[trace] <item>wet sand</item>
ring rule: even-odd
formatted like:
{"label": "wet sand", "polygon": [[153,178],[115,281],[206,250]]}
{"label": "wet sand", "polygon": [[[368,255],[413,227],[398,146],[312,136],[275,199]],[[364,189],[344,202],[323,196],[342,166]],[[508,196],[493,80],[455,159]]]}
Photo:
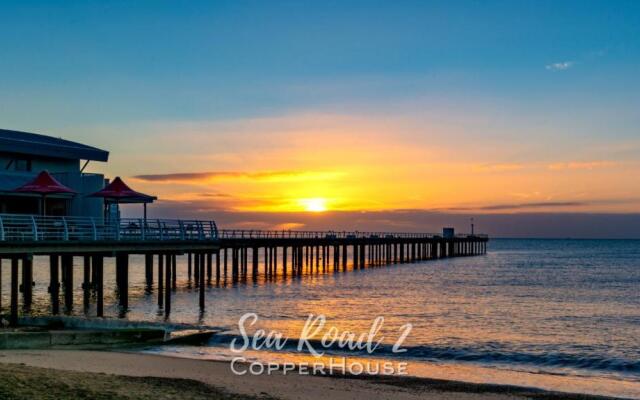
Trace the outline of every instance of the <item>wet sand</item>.
{"label": "wet sand", "polygon": [[[25,393],[24,397],[8,396],[4,398],[75,398],[94,390],[95,394],[84,397],[119,398],[157,398],[156,394],[161,393],[163,398],[195,399],[200,398],[237,398],[270,397],[285,399],[333,399],[337,400],[406,399],[467,399],[472,400],[495,399],[605,399],[597,396],[573,395],[507,386],[471,384],[451,381],[394,377],[348,378],[302,376],[295,374],[251,375],[239,376],[232,373],[227,362],[206,361],[142,354],[76,350],[16,350],[0,352],[0,381],[2,385],[15,380],[16,375],[22,379],[37,377],[36,383],[48,382],[61,383],[54,397],[33,397],[34,393]],[[112,393],[114,388],[122,388],[118,393]],[[106,391],[106,397],[95,395]],[[30,385],[22,385],[23,390]],[[180,388],[175,390],[166,387]]]}

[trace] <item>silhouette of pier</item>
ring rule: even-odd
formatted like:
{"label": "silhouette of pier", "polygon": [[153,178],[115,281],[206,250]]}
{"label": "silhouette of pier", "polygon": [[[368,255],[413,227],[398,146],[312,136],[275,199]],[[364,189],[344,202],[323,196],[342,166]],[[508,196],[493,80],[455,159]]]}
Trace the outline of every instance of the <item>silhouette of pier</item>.
{"label": "silhouette of pier", "polygon": [[[233,284],[263,277],[283,276],[302,277],[305,269],[340,272],[451,257],[485,255],[488,236],[480,234],[456,235],[448,229],[441,234],[421,233],[305,231],[219,230],[214,221],[123,219],[107,221],[81,217],[53,217],[0,214],[0,270],[10,263],[10,323],[16,325],[20,311],[19,293],[22,293],[22,311],[29,314],[33,301],[33,257],[49,257],[49,273],[48,290],[51,314],[72,313],[74,304],[74,289],[82,289],[85,310],[93,299],[97,317],[104,317],[104,258],[114,258],[118,306],[123,316],[129,308],[129,283],[130,255],[144,255],[145,283],[148,292],[156,290],[158,309],[168,317],[171,312],[171,299],[179,283],[177,264],[178,256],[187,264],[186,281],[198,291],[198,307],[204,312],[206,287],[218,285],[230,275]],[[82,286],[74,283],[74,263],[82,259]]]}

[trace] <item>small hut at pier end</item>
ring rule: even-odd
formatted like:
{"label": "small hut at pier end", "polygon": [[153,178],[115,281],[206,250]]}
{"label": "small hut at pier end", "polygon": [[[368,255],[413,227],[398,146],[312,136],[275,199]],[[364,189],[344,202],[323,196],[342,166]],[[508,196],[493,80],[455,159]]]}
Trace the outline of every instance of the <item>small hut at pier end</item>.
{"label": "small hut at pier end", "polygon": [[[143,214],[145,222],[147,218],[147,204],[152,203],[157,199],[157,197],[138,192],[130,188],[120,177],[117,177],[101,190],[90,195],[90,197],[98,197],[104,199],[104,208],[105,219],[110,219],[111,216],[118,218],[119,208],[118,210],[120,204],[143,204]],[[111,213],[109,211],[109,207],[113,205],[117,206],[115,212]]]}

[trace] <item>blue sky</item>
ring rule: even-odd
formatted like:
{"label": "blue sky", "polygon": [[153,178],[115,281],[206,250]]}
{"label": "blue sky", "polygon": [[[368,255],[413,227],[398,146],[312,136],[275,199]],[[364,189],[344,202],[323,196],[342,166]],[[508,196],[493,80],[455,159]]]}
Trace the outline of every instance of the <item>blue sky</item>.
{"label": "blue sky", "polygon": [[[512,101],[521,107],[548,108],[550,96],[561,102],[577,102],[591,108],[617,105],[624,114],[637,104],[638,81],[635,76],[640,59],[640,4],[636,2],[578,1],[572,2],[544,1],[456,2],[347,2],[261,2],[223,1],[191,2],[3,2],[0,50],[3,55],[0,66],[3,118],[20,125],[25,113],[39,113],[32,125],[46,127],[75,120],[91,123],[147,119],[203,119],[240,117],[314,107],[383,107],[391,100],[425,96],[443,96],[448,99],[469,98],[473,101]],[[566,71],[549,71],[544,66],[568,62]],[[599,98],[590,98],[596,89]]]}
{"label": "blue sky", "polygon": [[[141,186],[184,208],[194,203],[203,208],[195,193],[222,192],[234,201],[214,212],[257,212],[264,203],[281,210],[300,200],[321,197],[336,210],[376,209],[501,209],[511,204],[518,211],[574,212],[634,212],[640,204],[640,79],[640,2],[636,1],[192,1],[83,2],[5,1],[0,9],[0,118],[3,127],[67,137],[111,150],[111,163],[93,169],[134,179],[137,175],[191,173],[195,176],[220,176],[216,171],[248,172],[255,177],[267,172],[295,170],[316,180],[316,188],[299,186],[282,201],[267,196],[265,182],[182,182],[179,188],[139,180]],[[372,179],[366,175],[367,163],[381,164],[375,175],[385,192],[392,192],[401,200],[364,201],[385,196],[363,185],[347,197],[335,195],[343,188]],[[443,177],[442,189],[426,188],[414,190],[410,184],[436,174]],[[342,144],[338,155],[326,142]],[[251,209],[234,209],[233,205],[242,203]],[[445,185],[454,179],[461,183],[456,187]]]}

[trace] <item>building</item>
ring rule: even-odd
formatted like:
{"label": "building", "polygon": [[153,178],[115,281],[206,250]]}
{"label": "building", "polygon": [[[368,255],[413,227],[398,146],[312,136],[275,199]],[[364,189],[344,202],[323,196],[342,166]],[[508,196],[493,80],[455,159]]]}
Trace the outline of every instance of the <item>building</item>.
{"label": "building", "polygon": [[73,196],[65,195],[47,195],[46,215],[62,215],[103,217],[103,199],[86,196],[105,187],[105,175],[83,172],[90,161],[107,162],[109,155],[107,151],[75,142],[38,134],[0,129],[0,213],[25,214],[42,214],[40,196],[13,192],[17,188],[31,180],[41,171],[46,170],[61,183],[75,190],[77,194]]}

